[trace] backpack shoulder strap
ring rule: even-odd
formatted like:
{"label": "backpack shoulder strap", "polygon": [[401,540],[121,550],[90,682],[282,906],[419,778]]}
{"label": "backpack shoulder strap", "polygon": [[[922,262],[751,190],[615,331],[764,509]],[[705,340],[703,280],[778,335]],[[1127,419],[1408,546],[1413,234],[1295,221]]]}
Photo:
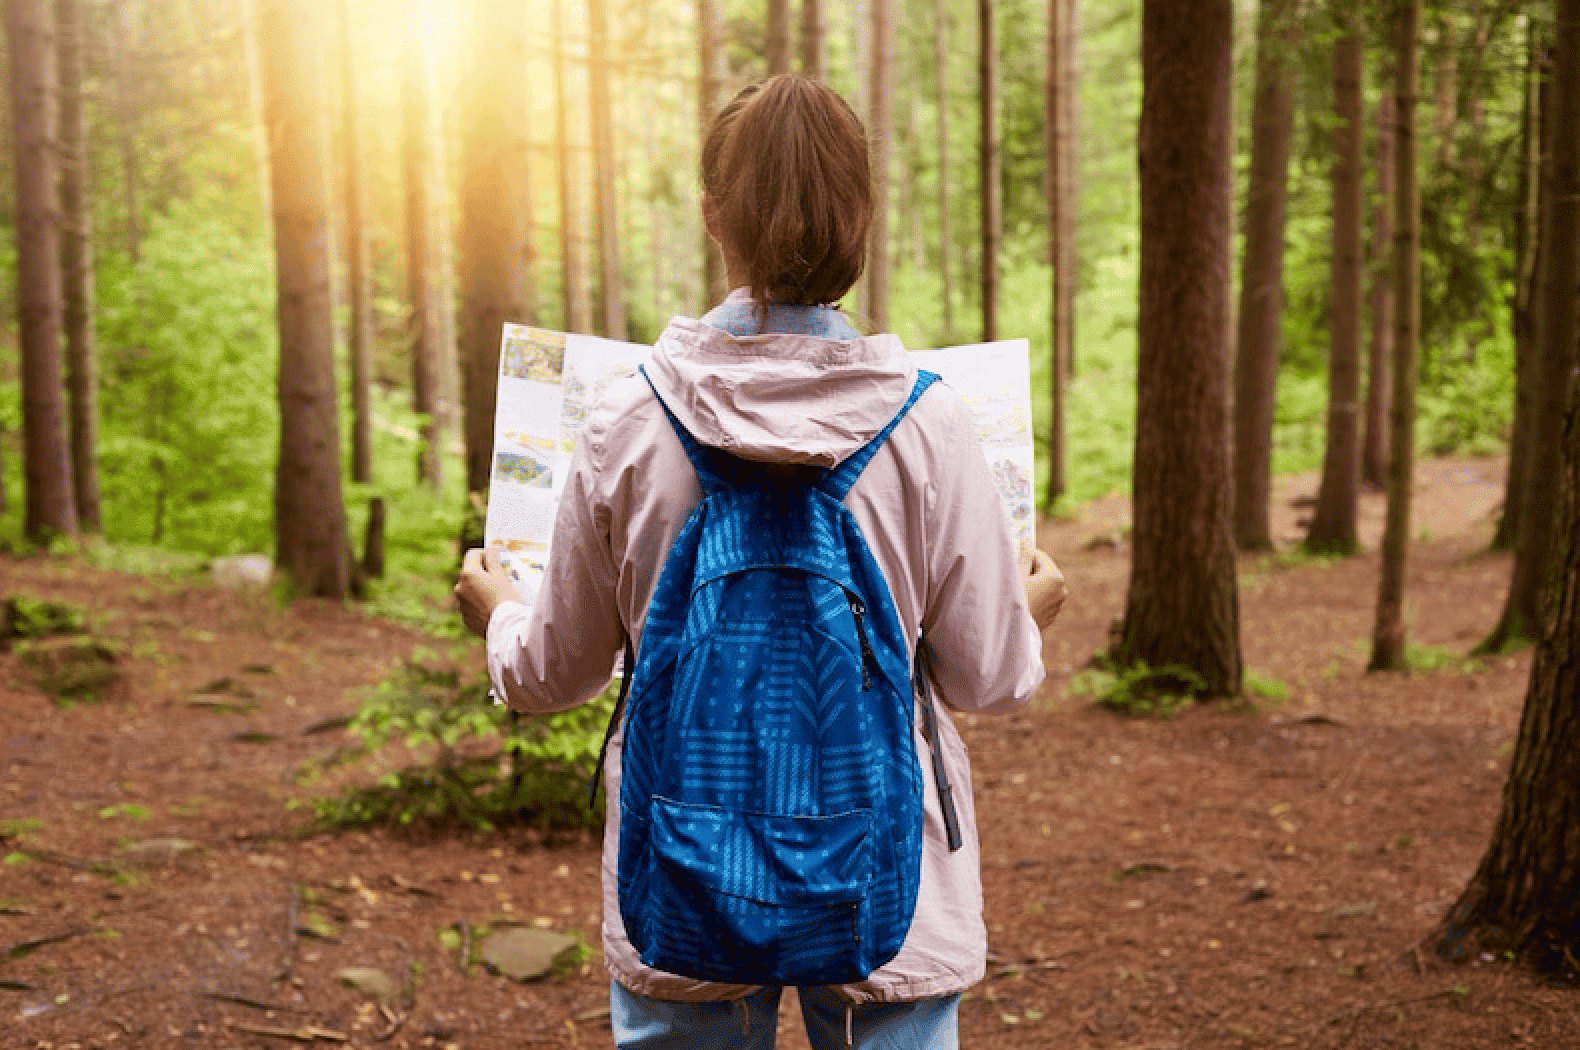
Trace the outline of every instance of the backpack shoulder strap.
{"label": "backpack shoulder strap", "polygon": [[937,374],[926,370],[918,369],[916,381],[907,400],[889,423],[861,449],[827,472],[819,483],[819,488],[829,496],[842,502],[870,461],[926,390],[941,379]]}
{"label": "backpack shoulder strap", "polygon": [[705,497],[727,487],[710,462],[708,450],[695,439],[673,413],[658,391],[644,365],[637,369],[648,384],[686,453],[696,472]]}

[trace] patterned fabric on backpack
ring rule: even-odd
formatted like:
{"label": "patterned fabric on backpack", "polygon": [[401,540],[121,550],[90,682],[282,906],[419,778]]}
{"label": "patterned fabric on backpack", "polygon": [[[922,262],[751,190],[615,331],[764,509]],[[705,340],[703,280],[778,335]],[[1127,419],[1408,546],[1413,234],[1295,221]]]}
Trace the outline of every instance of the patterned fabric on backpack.
{"label": "patterned fabric on backpack", "polygon": [[747,462],[698,444],[665,406],[665,411],[697,472],[704,498],[676,539],[651,600],[632,679],[622,760],[618,895],[627,934],[645,965],[698,979],[743,984],[816,985],[857,982],[898,953],[910,926],[918,890],[923,830],[923,786],[913,736],[913,683],[906,638],[882,574],[843,499],[870,460],[937,375],[921,371],[909,399],[886,428],[850,458],[831,470]]}

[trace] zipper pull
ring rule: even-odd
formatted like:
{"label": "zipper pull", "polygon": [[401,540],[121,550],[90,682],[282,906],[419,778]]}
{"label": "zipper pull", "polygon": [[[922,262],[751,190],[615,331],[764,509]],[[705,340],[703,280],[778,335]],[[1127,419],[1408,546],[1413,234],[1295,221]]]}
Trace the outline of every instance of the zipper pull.
{"label": "zipper pull", "polygon": [[855,622],[862,655],[862,686],[864,691],[870,690],[872,686],[871,666],[875,663],[875,655],[869,643],[864,625],[865,605],[858,597],[851,595],[849,601]]}

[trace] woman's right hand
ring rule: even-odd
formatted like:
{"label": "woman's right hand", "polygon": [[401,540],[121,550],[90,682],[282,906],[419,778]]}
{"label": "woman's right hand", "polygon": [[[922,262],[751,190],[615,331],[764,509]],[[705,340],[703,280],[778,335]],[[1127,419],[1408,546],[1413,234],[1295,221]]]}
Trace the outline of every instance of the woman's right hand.
{"label": "woman's right hand", "polygon": [[1024,580],[1029,610],[1040,631],[1045,630],[1055,621],[1069,593],[1064,575],[1050,556],[1040,550],[1034,550],[1031,564],[1027,575]]}

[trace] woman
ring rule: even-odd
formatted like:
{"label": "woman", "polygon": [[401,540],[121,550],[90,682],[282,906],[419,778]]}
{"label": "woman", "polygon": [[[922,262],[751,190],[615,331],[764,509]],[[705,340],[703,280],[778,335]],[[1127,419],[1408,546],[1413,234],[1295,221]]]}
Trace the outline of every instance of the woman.
{"label": "woman", "polygon": [[[815,80],[781,75],[743,92],[715,119],[703,150],[703,211],[709,234],[720,244],[734,292],[702,320],[676,318],[657,342],[645,376],[616,385],[598,407],[575,453],[555,526],[553,551],[537,603],[527,609],[491,552],[469,551],[456,591],[467,626],[485,637],[495,689],[514,707],[536,713],[564,709],[598,694],[627,635],[640,646],[644,618],[667,553],[701,497],[698,479],[664,411],[665,404],[697,442],[754,462],[830,468],[858,451],[891,421],[912,392],[917,373],[896,336],[861,336],[835,306],[862,273],[872,203],[865,132],[844,101]],[[908,639],[925,632],[937,695],[957,711],[999,713],[1024,707],[1042,680],[1040,629],[1052,623],[1065,597],[1062,574],[1041,552],[1022,578],[976,431],[958,397],[940,385],[920,398],[864,470],[845,499],[882,571]],[[933,780],[927,783],[919,899],[900,953],[858,984],[798,990],[812,1046],[956,1046],[958,995],[983,976],[986,952],[976,831],[969,791],[959,796],[963,849],[951,853]],[[704,982],[644,967],[626,934],[616,894],[622,737],[617,731],[607,760],[603,946],[611,974],[612,1024],[617,1047],[773,1046],[780,988]],[[936,736],[949,783],[971,783],[965,748],[950,719],[940,719]],[[918,727],[915,743],[924,769],[931,768],[931,742]]]}

